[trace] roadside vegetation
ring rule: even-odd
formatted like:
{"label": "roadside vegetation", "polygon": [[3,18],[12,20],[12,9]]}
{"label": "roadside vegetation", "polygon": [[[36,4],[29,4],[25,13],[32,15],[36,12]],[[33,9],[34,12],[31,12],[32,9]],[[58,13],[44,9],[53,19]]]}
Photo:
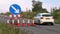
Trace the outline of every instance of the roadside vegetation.
{"label": "roadside vegetation", "polygon": [[0,34],[17,34],[17,30],[13,29],[15,28],[9,25],[8,27],[8,25],[4,23],[0,23]]}
{"label": "roadside vegetation", "polygon": [[60,24],[60,7],[58,10],[57,8],[53,8],[51,12],[54,17],[55,21],[55,23]]}
{"label": "roadside vegetation", "polygon": [[14,28],[13,26],[5,24],[6,23],[1,23],[0,21],[0,34],[27,34],[27,32],[25,32],[22,30],[18,28]]}

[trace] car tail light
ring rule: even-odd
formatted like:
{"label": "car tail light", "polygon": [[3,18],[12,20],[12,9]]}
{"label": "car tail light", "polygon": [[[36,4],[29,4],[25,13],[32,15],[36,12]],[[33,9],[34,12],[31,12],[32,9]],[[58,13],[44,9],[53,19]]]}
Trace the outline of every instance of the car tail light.
{"label": "car tail light", "polygon": [[53,15],[52,18],[53,19],[54,19]]}
{"label": "car tail light", "polygon": [[40,18],[43,19],[43,16]]}

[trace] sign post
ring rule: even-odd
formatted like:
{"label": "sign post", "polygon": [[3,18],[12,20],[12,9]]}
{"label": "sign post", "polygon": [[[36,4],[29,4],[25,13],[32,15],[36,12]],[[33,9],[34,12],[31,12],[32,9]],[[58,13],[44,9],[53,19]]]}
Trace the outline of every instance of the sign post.
{"label": "sign post", "polygon": [[[15,4],[14,4],[10,6],[9,10],[12,15],[16,15],[20,15],[21,11],[21,7],[19,5]],[[19,27],[20,26],[19,19],[17,22],[17,26]],[[12,18],[12,24],[14,24],[14,22]],[[12,16],[13,19],[15,17]]]}

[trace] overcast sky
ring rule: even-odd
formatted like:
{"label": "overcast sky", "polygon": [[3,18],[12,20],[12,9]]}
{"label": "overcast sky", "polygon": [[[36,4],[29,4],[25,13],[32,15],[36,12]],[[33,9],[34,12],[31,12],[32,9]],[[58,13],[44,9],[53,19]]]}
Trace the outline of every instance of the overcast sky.
{"label": "overcast sky", "polygon": [[[13,4],[17,4],[21,6],[22,11],[26,11],[26,7],[27,8],[31,10],[32,8],[32,0],[0,0],[0,14],[1,12],[5,12],[9,11],[9,7]],[[59,7],[60,5],[60,0],[39,0],[39,1],[43,2],[42,7],[45,8],[50,12],[50,9],[54,7]],[[36,1],[37,1],[37,0],[36,0]]]}

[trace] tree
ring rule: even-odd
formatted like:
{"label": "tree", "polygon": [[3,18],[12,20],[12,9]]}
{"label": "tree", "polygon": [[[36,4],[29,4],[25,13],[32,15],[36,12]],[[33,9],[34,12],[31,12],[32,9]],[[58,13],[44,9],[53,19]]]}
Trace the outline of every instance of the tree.
{"label": "tree", "polygon": [[60,23],[60,9],[54,8],[53,8],[51,12],[52,12],[52,14],[54,17],[56,23]]}
{"label": "tree", "polygon": [[6,12],[5,15],[9,16],[10,14],[10,12]]}
{"label": "tree", "polygon": [[1,13],[1,15],[4,15],[4,13]]}
{"label": "tree", "polygon": [[33,6],[32,11],[35,12],[39,13],[43,13],[46,12],[44,13],[49,12],[47,10],[42,8],[42,2],[38,1],[36,1],[35,4],[33,2]]}

